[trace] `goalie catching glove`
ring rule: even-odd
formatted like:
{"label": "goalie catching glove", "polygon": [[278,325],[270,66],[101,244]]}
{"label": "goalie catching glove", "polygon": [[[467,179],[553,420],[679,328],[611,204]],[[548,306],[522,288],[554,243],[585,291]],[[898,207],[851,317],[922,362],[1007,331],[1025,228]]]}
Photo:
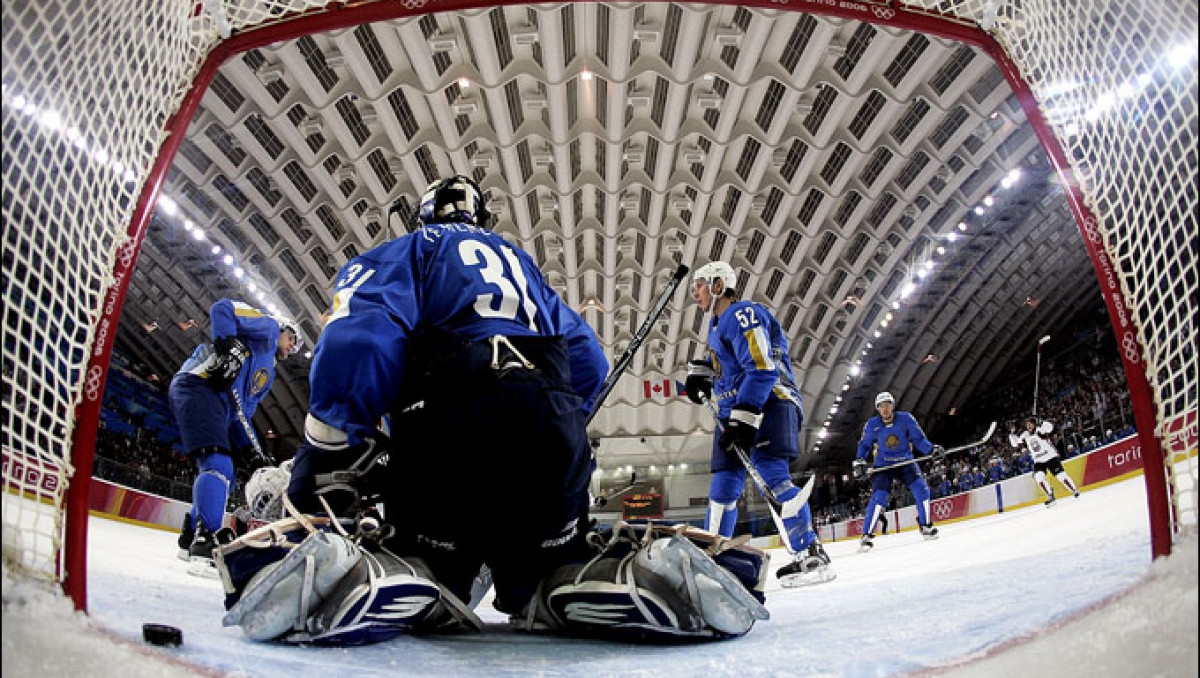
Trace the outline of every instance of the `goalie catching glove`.
{"label": "goalie catching glove", "polygon": [[377,463],[387,452],[387,439],[381,436],[340,450],[323,449],[310,443],[301,444],[297,449],[287,491],[288,498],[301,513],[326,513],[326,503],[334,515],[352,515],[362,508],[375,502],[379,493],[378,483],[382,472]]}

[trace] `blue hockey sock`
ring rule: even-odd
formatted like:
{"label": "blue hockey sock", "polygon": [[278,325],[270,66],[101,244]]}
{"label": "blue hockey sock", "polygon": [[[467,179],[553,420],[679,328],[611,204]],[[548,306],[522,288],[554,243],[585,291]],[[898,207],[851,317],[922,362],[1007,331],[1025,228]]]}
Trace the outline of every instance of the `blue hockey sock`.
{"label": "blue hockey sock", "polygon": [[231,480],[234,472],[232,459],[226,454],[212,453],[199,458],[198,463],[200,471],[193,485],[193,512],[210,532],[221,528],[223,523],[226,503]]}

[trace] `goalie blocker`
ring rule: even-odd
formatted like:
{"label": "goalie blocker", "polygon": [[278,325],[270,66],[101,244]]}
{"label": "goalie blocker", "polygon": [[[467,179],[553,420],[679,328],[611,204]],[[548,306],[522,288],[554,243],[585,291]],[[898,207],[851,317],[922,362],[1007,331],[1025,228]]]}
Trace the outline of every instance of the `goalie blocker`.
{"label": "goalie blocker", "polygon": [[[379,642],[407,632],[423,633],[462,628],[482,629],[479,617],[437,581],[419,559],[400,557],[378,546],[375,532],[350,534],[348,520],[338,524],[324,518],[293,518],[266,525],[219,549],[218,566],[227,592],[225,626],[239,626],[253,640],[340,646]],[[589,534],[591,559],[560,567],[544,579],[526,609],[511,618],[515,627],[525,631],[643,643],[687,642],[739,637],[770,616],[762,603],[769,558],[763,551],[691,527],[617,522],[613,527]]]}

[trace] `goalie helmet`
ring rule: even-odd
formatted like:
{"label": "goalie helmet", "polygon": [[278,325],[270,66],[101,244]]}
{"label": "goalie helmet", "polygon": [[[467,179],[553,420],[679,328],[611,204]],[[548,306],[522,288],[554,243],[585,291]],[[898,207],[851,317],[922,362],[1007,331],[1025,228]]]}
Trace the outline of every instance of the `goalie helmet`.
{"label": "goalie helmet", "polygon": [[891,403],[895,406],[895,400],[890,392],[881,392],[876,396],[875,401],[875,407],[878,408],[882,403],[887,402]]}
{"label": "goalie helmet", "polygon": [[253,519],[270,522],[283,518],[283,496],[286,492],[290,479],[292,460],[287,460],[277,467],[268,466],[257,469],[246,484],[245,493],[248,508]]}
{"label": "goalie helmet", "polygon": [[714,261],[698,268],[693,276],[693,282],[698,281],[703,281],[711,287],[716,280],[722,280],[724,284],[724,291],[734,290],[736,286],[736,275],[731,265],[722,261]]}
{"label": "goalie helmet", "polygon": [[477,183],[469,177],[460,174],[431,183],[423,195],[418,214],[418,219],[422,225],[440,223],[469,223],[481,228],[490,229],[492,225],[492,215],[486,206],[487,198]]}

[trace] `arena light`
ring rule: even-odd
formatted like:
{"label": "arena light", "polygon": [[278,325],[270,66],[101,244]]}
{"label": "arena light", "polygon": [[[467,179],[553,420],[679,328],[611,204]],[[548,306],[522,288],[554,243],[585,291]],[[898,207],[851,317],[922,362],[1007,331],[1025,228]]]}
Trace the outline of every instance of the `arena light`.
{"label": "arena light", "polygon": [[1192,43],[1184,43],[1176,46],[1169,51],[1167,57],[1167,61],[1170,66],[1176,69],[1181,69],[1187,66],[1196,56],[1196,46]]}
{"label": "arena light", "polygon": [[[158,200],[157,205],[164,213],[170,216],[174,216],[178,215],[179,211],[178,205],[173,199],[166,195],[162,195]],[[107,159],[107,153],[102,150],[98,153],[103,153]]]}
{"label": "arena light", "polygon": [[44,109],[38,117],[38,122],[43,126],[52,131],[59,131],[62,127],[62,119],[59,113],[51,109]]}

